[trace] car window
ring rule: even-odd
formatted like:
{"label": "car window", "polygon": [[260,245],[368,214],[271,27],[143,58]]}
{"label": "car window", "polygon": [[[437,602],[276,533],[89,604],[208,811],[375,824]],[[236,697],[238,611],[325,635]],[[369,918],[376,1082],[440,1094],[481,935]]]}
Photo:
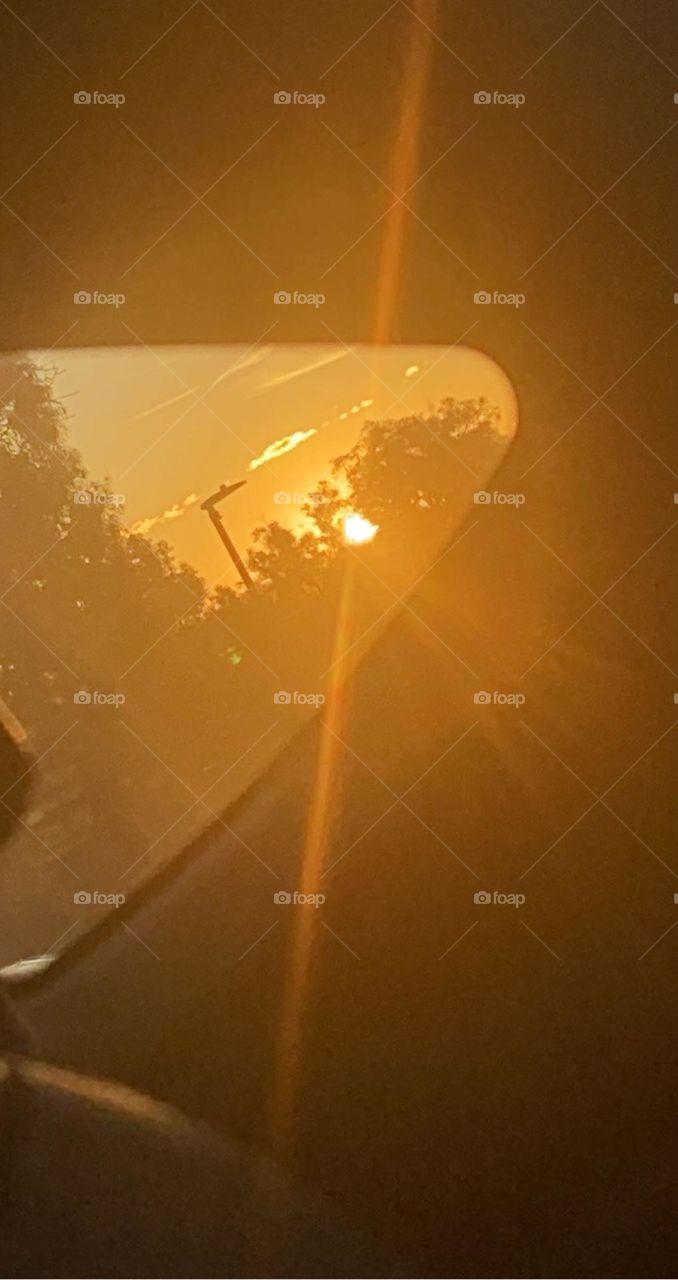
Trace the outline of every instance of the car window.
{"label": "car window", "polygon": [[[328,672],[375,639],[401,598],[433,564],[471,503],[486,500],[485,487],[517,428],[517,405],[509,379],[490,359],[465,347],[260,346],[244,347],[37,352],[5,356],[0,364],[0,697],[25,730],[34,765],[29,807],[0,867],[0,965],[52,955],[118,905],[210,822],[260,774],[304,720],[322,709]],[[350,586],[350,626],[338,621]]]}

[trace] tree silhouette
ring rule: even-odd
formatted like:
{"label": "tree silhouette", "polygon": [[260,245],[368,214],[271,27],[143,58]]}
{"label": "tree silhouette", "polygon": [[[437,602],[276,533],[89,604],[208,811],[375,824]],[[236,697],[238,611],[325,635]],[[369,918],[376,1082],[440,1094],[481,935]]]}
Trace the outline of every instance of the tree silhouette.
{"label": "tree silhouette", "polygon": [[[80,455],[69,444],[65,409],[54,396],[55,369],[39,368],[23,355],[0,360],[0,694],[29,729],[35,753],[50,752],[40,769],[35,802],[14,875],[14,893],[32,920],[70,919],[66,908],[76,884],[63,864],[104,889],[137,858],[142,875],[186,837],[185,820],[204,823],[210,815],[195,799],[265,735],[278,714],[273,695],[280,689],[319,691],[332,655],[341,600],[349,579],[354,634],[367,630],[428,566],[504,449],[495,411],[484,400],[446,400],[429,415],[365,423],[354,447],[334,462],[331,479],[322,479],[303,509],[306,527],[294,532],[274,520],[255,529],[246,559],[255,584],[251,592],[221,586],[212,591],[192,565],[177,564],[170,545],[129,533],[108,485],[88,476]],[[380,527],[368,550],[347,548],[342,533],[342,517],[355,510]],[[80,706],[73,699],[81,689],[125,696],[123,706]],[[231,778],[211,795],[210,805],[227,802]],[[291,713],[278,730],[284,736],[299,722]]]}

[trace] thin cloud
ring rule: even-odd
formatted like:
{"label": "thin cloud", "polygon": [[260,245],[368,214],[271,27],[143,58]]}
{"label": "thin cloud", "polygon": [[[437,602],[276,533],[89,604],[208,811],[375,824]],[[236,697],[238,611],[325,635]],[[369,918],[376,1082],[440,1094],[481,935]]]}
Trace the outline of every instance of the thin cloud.
{"label": "thin cloud", "polygon": [[136,522],[131,528],[131,533],[142,536],[158,525],[170,522],[185,514],[188,509],[198,501],[198,495],[191,492],[181,503],[177,503],[159,515],[146,517]]}
{"label": "thin cloud", "polygon": [[158,403],[134,415],[129,421],[134,422],[141,420],[192,397],[197,400],[231,377],[238,373],[254,367],[262,362],[270,352],[272,348],[268,346],[247,353],[220,373],[209,383],[203,383],[193,388],[188,388],[175,396]]}
{"label": "thin cloud", "polygon": [[[329,419],[321,423],[320,428],[314,428],[304,431],[297,431],[278,440],[267,446],[261,454],[250,462],[247,469],[252,472],[266,463],[290,452],[323,429],[330,425]],[[338,421],[345,421],[351,416],[362,412],[374,404],[372,399],[364,399],[359,403],[352,406],[350,410],[342,413],[338,416]]]}
{"label": "thin cloud", "polygon": [[220,384],[227,379],[237,373],[256,366],[262,362],[272,351],[272,347],[266,346],[247,353],[239,360],[216,377],[210,385],[210,389]]}
{"label": "thin cloud", "polygon": [[341,349],[301,367],[276,376],[262,383],[256,393],[260,393],[273,387],[285,384],[299,377],[336,362],[346,357],[350,352],[345,349]]}
{"label": "thin cloud", "polygon": [[131,533],[140,536],[144,536],[145,535],[160,522],[161,517],[147,517],[135,522],[131,529]]}
{"label": "thin cloud", "polygon": [[193,389],[189,389],[175,396],[154,405],[132,416],[129,420],[131,422],[137,422],[165,409],[181,402],[187,398],[197,396],[200,392],[200,387]]}
{"label": "thin cloud", "polygon": [[254,471],[265,464],[290,452],[317,433],[317,428],[312,428],[306,431],[297,431],[278,440],[267,446],[259,456],[251,460],[248,466],[248,471]]}

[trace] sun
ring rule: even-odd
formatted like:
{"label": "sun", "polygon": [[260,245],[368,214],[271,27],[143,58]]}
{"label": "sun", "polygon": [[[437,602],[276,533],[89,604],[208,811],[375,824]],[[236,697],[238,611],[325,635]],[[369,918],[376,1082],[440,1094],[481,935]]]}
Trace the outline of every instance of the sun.
{"label": "sun", "polygon": [[379,530],[379,526],[372,523],[365,517],[357,513],[352,513],[345,516],[343,520],[343,530],[345,541],[352,545],[364,544],[372,541]]}

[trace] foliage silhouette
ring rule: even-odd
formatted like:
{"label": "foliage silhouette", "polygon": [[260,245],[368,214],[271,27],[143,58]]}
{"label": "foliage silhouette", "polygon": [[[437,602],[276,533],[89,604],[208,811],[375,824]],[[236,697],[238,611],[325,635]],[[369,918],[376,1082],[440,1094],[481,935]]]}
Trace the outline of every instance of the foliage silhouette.
{"label": "foliage silhouette", "polygon": [[[37,772],[34,803],[8,871],[12,906],[34,921],[32,949],[45,945],[73,920],[73,892],[81,887],[111,890],[135,861],[129,884],[152,868],[231,797],[242,778],[235,765],[244,754],[255,771],[263,757],[257,744],[280,715],[273,696],[278,689],[318,691],[332,659],[347,580],[351,585],[351,634],[357,636],[374,624],[440,552],[456,520],[504,452],[496,412],[485,400],[447,400],[426,416],[365,423],[355,447],[334,462],[331,480],[323,479],[303,510],[306,527],[294,532],[274,521],[254,529],[246,560],[256,586],[251,592],[221,587],[211,591],[193,566],[177,563],[170,545],[128,533],[108,484],[90,478],[78,452],[68,443],[66,412],[54,395],[55,372],[19,355],[0,360],[0,693],[29,730],[34,754],[49,753]],[[348,548],[342,538],[341,516],[356,509],[380,527],[369,549]],[[80,705],[74,699],[80,689],[124,696],[124,705]],[[5,947],[15,954],[23,924],[8,933]],[[293,708],[275,737],[290,732],[299,719]],[[197,799],[210,787],[205,805]]]}

